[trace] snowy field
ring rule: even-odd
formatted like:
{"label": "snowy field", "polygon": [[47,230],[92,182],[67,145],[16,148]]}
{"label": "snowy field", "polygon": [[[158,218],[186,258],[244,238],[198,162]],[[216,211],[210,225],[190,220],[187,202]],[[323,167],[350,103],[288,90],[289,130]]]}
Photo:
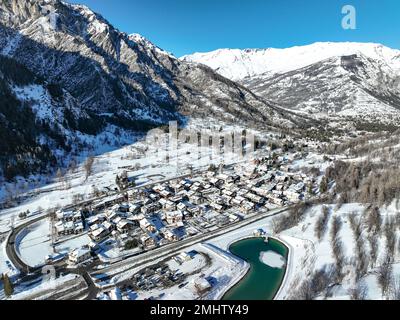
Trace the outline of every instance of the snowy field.
{"label": "snowy field", "polygon": [[[345,276],[341,284],[334,287],[329,297],[318,297],[329,299],[350,299],[350,290],[354,288],[356,284],[355,277],[355,269],[352,263],[355,256],[355,243],[350,225],[349,218],[350,214],[354,214],[359,218],[364,211],[364,207],[359,204],[346,204],[336,211],[334,206],[330,206],[331,214],[325,236],[319,241],[315,234],[315,223],[321,212],[321,206],[315,206],[308,211],[306,219],[297,226],[289,230],[285,231],[280,235],[280,239],[287,244],[290,249],[289,264],[284,284],[279,293],[277,299],[288,299],[293,289],[299,286],[302,280],[309,278],[313,272],[320,270],[330,265],[334,264],[334,258],[331,247],[330,240],[331,224],[333,217],[338,216],[342,219],[342,226],[339,233],[339,236],[343,244],[343,248],[346,264],[344,268]],[[377,264],[373,267],[370,266],[366,276],[359,281],[365,286],[366,298],[375,300],[386,299],[386,297],[382,297],[381,291],[378,285],[376,272],[385,251],[384,245],[385,240],[380,237],[378,245],[378,251]],[[393,266],[394,279],[400,278],[400,264],[399,257],[396,255]],[[397,211],[393,204],[380,213],[384,221],[387,216],[392,215]],[[368,247],[367,240],[364,246]]]}
{"label": "snowy field", "polygon": [[[31,226],[28,230],[17,236],[17,241],[16,245],[18,254],[24,262],[33,267],[44,265],[46,256],[54,254],[49,235],[50,226],[48,220],[46,219]],[[74,249],[89,243],[91,239],[85,234],[70,237],[69,240],[60,243],[56,245],[56,253],[65,254]]]}

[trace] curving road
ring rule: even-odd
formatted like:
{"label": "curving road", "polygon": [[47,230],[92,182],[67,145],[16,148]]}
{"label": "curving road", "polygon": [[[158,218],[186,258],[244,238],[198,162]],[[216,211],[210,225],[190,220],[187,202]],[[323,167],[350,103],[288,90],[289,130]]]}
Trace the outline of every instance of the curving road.
{"label": "curving road", "polygon": [[[30,266],[23,261],[20,257],[17,252],[16,245],[16,239],[18,235],[23,229],[27,228],[31,225],[36,223],[44,219],[48,218],[47,214],[46,216],[41,216],[30,220],[25,223],[18,226],[11,231],[8,236],[6,247],[6,253],[8,257],[12,263],[20,272],[20,279],[28,280],[32,281],[43,276],[42,271],[42,267],[34,267]],[[99,291],[100,290],[96,287],[87,270],[83,269],[67,269],[64,267],[55,265],[55,270],[57,274],[67,273],[80,275],[86,281],[87,288],[83,294],[86,298],[87,299],[95,299]],[[73,295],[71,299],[78,298],[83,295],[79,292],[74,296]]]}
{"label": "curving road", "polygon": [[22,275],[27,275],[32,273],[36,273],[37,271],[42,269],[36,267],[32,267],[25,263],[19,256],[16,249],[16,239],[18,235],[23,229],[27,228],[31,225],[36,223],[49,217],[46,214],[45,216],[41,216],[30,220],[25,223],[18,226],[13,229],[10,233],[7,239],[6,248],[6,253],[8,257],[14,266],[20,271]]}

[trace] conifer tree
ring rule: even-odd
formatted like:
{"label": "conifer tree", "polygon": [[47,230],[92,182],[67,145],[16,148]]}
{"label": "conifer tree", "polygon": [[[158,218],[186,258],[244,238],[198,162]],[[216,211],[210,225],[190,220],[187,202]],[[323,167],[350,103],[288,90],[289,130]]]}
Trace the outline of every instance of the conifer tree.
{"label": "conifer tree", "polygon": [[2,278],[4,286],[4,291],[6,296],[9,297],[13,294],[14,290],[13,284],[12,283],[7,274],[3,274]]}
{"label": "conifer tree", "polygon": [[321,181],[320,186],[320,191],[322,194],[327,192],[328,188],[328,185],[326,177],[324,176]]}

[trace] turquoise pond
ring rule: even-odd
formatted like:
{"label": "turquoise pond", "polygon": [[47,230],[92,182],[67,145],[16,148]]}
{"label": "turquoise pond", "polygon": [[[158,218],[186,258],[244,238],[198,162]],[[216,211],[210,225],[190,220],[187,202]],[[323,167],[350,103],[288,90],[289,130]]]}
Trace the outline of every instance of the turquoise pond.
{"label": "turquoise pond", "polygon": [[286,265],[282,268],[273,268],[260,261],[260,257],[261,253],[271,251],[284,257],[285,261],[287,261],[288,253],[287,247],[282,243],[274,239],[270,239],[267,243],[264,238],[251,238],[249,239],[241,240],[231,245],[229,249],[232,254],[244,260],[250,264],[250,269],[246,275],[241,280],[224,295],[223,300],[272,300],[278,291],[285,275],[286,269]]}

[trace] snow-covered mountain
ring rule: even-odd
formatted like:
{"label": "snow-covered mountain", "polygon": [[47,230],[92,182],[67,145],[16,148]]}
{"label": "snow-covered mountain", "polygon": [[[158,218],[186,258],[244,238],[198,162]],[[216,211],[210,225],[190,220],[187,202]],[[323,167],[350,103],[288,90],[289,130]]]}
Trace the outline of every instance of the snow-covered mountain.
{"label": "snow-covered mountain", "polygon": [[369,43],[350,43],[320,42],[314,44],[283,49],[267,48],[269,49],[221,49],[206,53],[195,53],[191,55],[183,56],[181,60],[201,63],[210,67],[222,75],[235,81],[242,80],[247,77],[251,77],[267,73],[271,74],[284,73],[305,67],[333,57],[347,56],[357,54],[361,54],[374,60],[382,62],[397,71],[400,71],[400,51],[389,48],[379,44]]}
{"label": "snow-covered mountain", "polygon": [[[147,123],[160,124],[172,119],[182,119],[186,116],[200,116],[209,115],[232,120],[239,114],[243,121],[249,120],[254,121],[268,117],[274,112],[265,100],[257,98],[247,89],[216,74],[210,69],[198,64],[182,62],[138,34],[128,35],[116,29],[101,16],[84,6],[64,3],[58,0],[7,0],[0,5],[0,45],[3,54],[11,57],[47,81],[61,86],[73,96],[89,114],[108,114],[107,121],[111,118],[114,122],[128,124],[134,127],[140,122],[146,127]],[[54,12],[46,16],[46,12]]]}
{"label": "snow-covered mountain", "polygon": [[386,123],[397,123],[400,116],[400,51],[391,49],[378,44],[362,43],[316,43],[308,46],[285,49],[245,50],[219,50],[214,52],[183,57],[183,61],[194,61],[208,65],[221,74],[239,82],[247,87],[255,93],[275,102],[288,109],[304,113],[318,115],[333,115],[343,117],[349,117],[368,122],[376,121]]}
{"label": "snow-covered mountain", "polygon": [[[110,126],[128,130],[143,131],[171,120],[177,120],[183,123],[190,117],[203,119],[208,117],[234,123],[239,119],[242,124],[290,128],[305,123],[305,118],[286,112],[277,105],[257,96],[245,87],[223,77],[204,65],[179,60],[138,34],[129,35],[116,29],[101,16],[84,6],[66,3],[59,0],[5,0],[0,3],[0,55],[12,61],[20,68],[26,68],[35,78],[40,79],[39,87],[30,82],[17,88],[9,80],[5,80],[5,85],[10,88],[10,92],[35,118],[34,123],[41,123],[58,133],[57,138],[67,151],[83,135],[95,136],[111,130]],[[47,88],[51,88],[59,95],[57,104],[47,93]],[[40,134],[32,135],[36,144],[45,143],[49,147],[47,139],[40,141]],[[17,165],[13,159],[9,165]],[[34,132],[41,132],[38,126]],[[17,126],[13,130],[23,130]],[[6,120],[6,115],[0,114]]]}
{"label": "snow-covered mountain", "polygon": [[309,114],[334,115],[344,117],[354,117],[369,122],[374,121],[386,123],[393,123],[398,121],[400,113],[400,90],[396,72],[380,61],[359,54],[350,56],[334,57],[316,63],[309,66],[281,74],[269,75],[264,74],[244,79],[243,83],[256,93],[267,97],[272,100],[289,109],[305,112]]}

